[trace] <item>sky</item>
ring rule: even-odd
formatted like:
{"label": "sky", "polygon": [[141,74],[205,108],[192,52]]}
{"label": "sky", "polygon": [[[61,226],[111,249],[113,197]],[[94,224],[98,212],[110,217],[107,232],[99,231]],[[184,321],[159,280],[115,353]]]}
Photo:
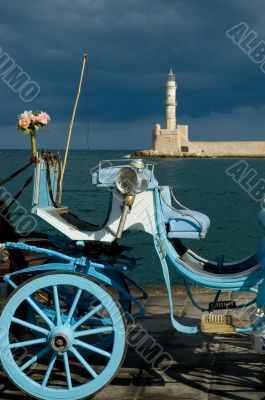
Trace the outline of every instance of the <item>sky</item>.
{"label": "sky", "polygon": [[[0,10],[0,84],[1,148],[28,148],[29,140],[22,132],[16,130],[17,115],[25,110],[44,110],[51,115],[52,121],[43,133],[38,134],[38,145],[55,149],[64,148],[80,75],[83,54],[88,53],[88,68],[79,102],[73,131],[72,148],[88,149],[142,149],[150,147],[153,126],[157,123],[164,125],[165,103],[165,84],[168,71],[172,67],[176,75],[178,104],[177,111],[177,123],[189,125],[190,139],[195,140],[265,140],[265,76],[260,63],[240,48],[226,33],[241,22],[255,33],[256,46],[265,39],[265,0],[148,0],[1,0]],[[1,62],[4,53],[28,78],[40,90],[32,100],[6,82],[4,66]]]}

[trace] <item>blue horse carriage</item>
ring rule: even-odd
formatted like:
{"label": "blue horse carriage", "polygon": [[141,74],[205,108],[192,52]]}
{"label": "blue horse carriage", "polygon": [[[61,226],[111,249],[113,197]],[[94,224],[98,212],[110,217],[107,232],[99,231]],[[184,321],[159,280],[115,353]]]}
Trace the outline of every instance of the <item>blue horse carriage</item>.
{"label": "blue horse carriage", "polygon": [[[53,227],[55,233],[49,235],[48,247],[34,246],[26,242],[6,242],[1,245],[2,250],[29,252],[36,255],[30,266],[20,268],[5,275],[4,280],[10,287],[10,294],[0,315],[0,355],[2,367],[12,382],[29,395],[39,399],[82,399],[92,396],[110,382],[117,373],[125,357],[128,327],[133,319],[145,313],[141,300],[147,299],[147,294],[125,274],[135,266],[125,261],[113,261],[113,253],[120,251],[118,241],[126,231],[142,231],[152,236],[157,255],[160,260],[168,295],[171,322],[174,328],[186,334],[195,334],[200,331],[232,334],[261,330],[264,324],[264,308],[265,302],[264,271],[265,244],[263,238],[255,254],[234,263],[225,263],[222,256],[215,262],[202,258],[182,244],[181,239],[205,239],[211,221],[206,215],[186,208],[180,204],[168,186],[160,186],[155,177],[154,163],[135,160],[101,161],[92,174],[92,183],[99,188],[107,188],[111,196],[105,221],[100,227],[81,219],[62,204],[61,163],[58,154],[44,153],[35,159],[34,188],[31,212]],[[169,270],[169,265],[181,277],[189,297],[202,312],[201,326],[187,326],[174,317]],[[253,306],[255,316],[249,326],[237,327],[228,315],[218,313],[219,309],[247,308]],[[213,289],[215,298],[208,308],[201,307],[193,297],[192,286]],[[218,301],[222,291],[251,292],[254,298],[241,305],[231,301]],[[259,213],[259,221],[265,229],[265,209]],[[140,296],[132,296],[130,289],[135,285]]]}

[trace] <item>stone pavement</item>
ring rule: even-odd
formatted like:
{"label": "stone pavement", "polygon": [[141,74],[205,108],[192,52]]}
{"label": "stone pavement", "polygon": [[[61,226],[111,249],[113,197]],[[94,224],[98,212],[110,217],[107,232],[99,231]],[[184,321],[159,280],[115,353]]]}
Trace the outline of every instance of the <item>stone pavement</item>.
{"label": "stone pavement", "polygon": [[[233,400],[249,399],[256,400],[265,399],[265,354],[260,354],[251,349],[250,335],[246,334],[224,336],[200,334],[192,335],[185,335],[177,332],[172,329],[168,313],[168,302],[165,295],[152,295],[146,303],[146,317],[136,320],[162,347],[163,351],[168,352],[173,358],[168,369],[164,372],[151,363],[146,361],[138,354],[140,347],[136,351],[135,346],[128,346],[128,352],[122,367],[114,380],[93,398],[96,400],[142,400],[146,399],[159,400],[201,399],[218,400],[222,399]],[[199,313],[186,298],[184,294],[174,294],[175,311],[187,325],[199,323]],[[23,399],[28,397],[15,389],[1,373],[0,388],[0,399]],[[195,297],[205,306],[210,299],[208,292],[199,292]],[[138,330],[138,337],[146,337],[145,331]],[[246,319],[246,314],[239,317]]]}

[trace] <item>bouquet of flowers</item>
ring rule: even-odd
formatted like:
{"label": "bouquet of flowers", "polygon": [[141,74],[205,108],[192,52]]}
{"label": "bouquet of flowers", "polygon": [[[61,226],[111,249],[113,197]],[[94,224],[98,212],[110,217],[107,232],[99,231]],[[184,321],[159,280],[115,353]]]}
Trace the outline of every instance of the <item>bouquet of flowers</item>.
{"label": "bouquet of flowers", "polygon": [[35,159],[37,155],[36,142],[36,133],[39,129],[43,130],[43,129],[50,121],[51,120],[49,115],[45,112],[41,111],[24,111],[23,113],[18,116],[18,121],[17,128],[18,130],[22,130],[25,134],[30,134],[31,136],[31,145],[32,155]]}
{"label": "bouquet of flowers", "polygon": [[28,111],[24,111],[23,113],[18,116],[18,122],[17,129],[19,130],[23,130],[25,134],[27,134],[34,133],[40,129],[43,129],[50,121],[50,117],[46,112],[40,111],[34,111],[36,112]]}

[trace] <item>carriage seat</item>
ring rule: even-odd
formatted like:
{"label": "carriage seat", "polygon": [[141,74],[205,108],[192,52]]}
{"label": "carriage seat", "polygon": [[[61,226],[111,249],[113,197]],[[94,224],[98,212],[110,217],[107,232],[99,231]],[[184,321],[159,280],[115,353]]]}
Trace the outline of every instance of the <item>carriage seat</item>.
{"label": "carriage seat", "polygon": [[188,209],[179,209],[175,211],[170,207],[172,205],[171,200],[171,196],[170,191],[168,186],[163,186],[161,189],[161,203],[164,221],[168,228],[168,239],[178,238],[197,239],[201,239],[205,237],[207,233],[210,223],[209,217],[202,213]]}

